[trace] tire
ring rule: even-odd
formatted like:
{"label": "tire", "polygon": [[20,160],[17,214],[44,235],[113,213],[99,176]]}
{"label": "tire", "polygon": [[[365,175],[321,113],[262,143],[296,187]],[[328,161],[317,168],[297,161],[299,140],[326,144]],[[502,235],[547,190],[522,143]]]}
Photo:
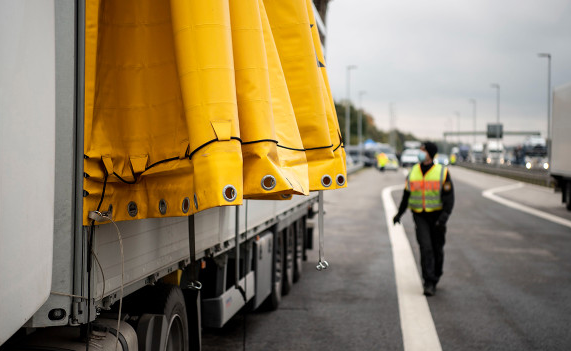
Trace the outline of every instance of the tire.
{"label": "tire", "polygon": [[301,276],[302,272],[302,265],[304,253],[304,218],[300,218],[295,224],[295,253],[293,281],[294,283],[298,282]]}
{"label": "tire", "polygon": [[284,249],[283,272],[284,272],[283,276],[282,295],[286,295],[290,292],[293,285],[294,268],[295,242],[295,233],[294,224],[292,224],[283,231],[285,235],[283,235],[284,245]]}
{"label": "tire", "polygon": [[272,290],[270,295],[264,303],[264,309],[272,311],[277,310],[281,301],[282,296],[283,274],[283,264],[284,248],[283,231],[275,232],[274,240],[273,245],[274,243],[273,262],[272,267],[273,279]]}
{"label": "tire", "polygon": [[170,351],[189,351],[188,317],[187,316],[184,296],[182,290],[177,286],[164,284],[160,284],[155,286],[149,287],[145,299],[146,306],[145,313],[164,314],[167,320],[167,335],[165,344],[161,345],[161,350]]}
{"label": "tire", "polygon": [[567,181],[569,182],[566,182],[565,190],[566,208],[569,211],[571,211],[571,181]]}

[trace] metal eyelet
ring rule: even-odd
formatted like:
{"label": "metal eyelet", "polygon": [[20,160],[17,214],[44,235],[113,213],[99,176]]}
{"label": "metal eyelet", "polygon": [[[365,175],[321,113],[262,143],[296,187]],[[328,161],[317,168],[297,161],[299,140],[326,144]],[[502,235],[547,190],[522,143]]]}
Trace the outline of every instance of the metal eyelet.
{"label": "metal eyelet", "polygon": [[332,180],[330,176],[329,175],[325,175],[321,178],[321,182],[324,187],[330,187],[332,183]]}
{"label": "metal eyelet", "polygon": [[198,210],[198,203],[197,196],[195,193],[194,196],[193,196],[195,208]]}
{"label": "metal eyelet", "polygon": [[237,197],[237,192],[236,188],[232,185],[228,185],[223,188],[223,196],[225,200],[229,202],[233,202]]}
{"label": "metal eyelet", "polygon": [[131,217],[135,217],[138,213],[138,207],[136,203],[132,201],[128,203],[128,213]]}
{"label": "metal eyelet", "polygon": [[261,185],[263,189],[268,191],[274,189],[277,183],[277,182],[274,176],[270,175],[267,175],[263,177],[261,181]]}
{"label": "metal eyelet", "polygon": [[190,204],[190,199],[187,197],[186,196],[183,200],[182,205],[182,212],[186,214],[189,210]]}
{"label": "metal eyelet", "polygon": [[289,194],[283,194],[280,196],[284,199],[290,199],[291,197],[291,195]]}
{"label": "metal eyelet", "polygon": [[159,202],[159,212],[163,215],[165,215],[167,211],[167,204],[165,200],[163,199],[162,198]]}
{"label": "metal eyelet", "polygon": [[338,174],[336,177],[336,182],[338,186],[341,186],[345,185],[346,179],[344,175],[342,174]]}

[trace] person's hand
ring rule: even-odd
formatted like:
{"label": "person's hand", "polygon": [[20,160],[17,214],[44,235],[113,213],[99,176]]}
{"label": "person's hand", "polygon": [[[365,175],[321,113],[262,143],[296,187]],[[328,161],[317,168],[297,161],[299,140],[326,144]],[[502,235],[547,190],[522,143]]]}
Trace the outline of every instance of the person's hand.
{"label": "person's hand", "polygon": [[396,225],[397,223],[401,223],[400,222],[401,217],[398,214],[394,216],[393,219],[393,224]]}
{"label": "person's hand", "polygon": [[446,223],[444,221],[438,220],[437,220],[435,224],[436,229],[440,232],[445,232],[446,230]]}

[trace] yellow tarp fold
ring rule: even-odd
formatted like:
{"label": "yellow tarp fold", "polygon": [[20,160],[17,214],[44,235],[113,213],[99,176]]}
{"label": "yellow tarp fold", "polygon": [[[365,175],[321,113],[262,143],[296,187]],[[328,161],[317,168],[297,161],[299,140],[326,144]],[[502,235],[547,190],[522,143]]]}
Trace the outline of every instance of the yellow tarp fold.
{"label": "yellow tarp fold", "polygon": [[[330,102],[325,92],[324,81],[318,66],[316,49],[311,32],[310,13],[305,0],[282,1],[278,0],[263,0],[285,77],[289,93],[308,162],[310,190],[324,190],[337,188],[336,176],[345,172],[340,169],[333,150],[341,147],[340,143],[335,144],[329,129],[335,127],[329,124],[326,108]],[[330,117],[335,116],[331,112]]]}
{"label": "yellow tarp fold", "polygon": [[235,74],[238,106],[242,143],[242,151],[244,166],[244,197],[253,199],[273,194],[304,194],[304,189],[298,186],[298,181],[294,179],[290,180],[287,175],[282,169],[278,153],[278,141],[275,130],[274,117],[271,102],[271,96],[280,92],[271,90],[267,55],[264,40],[264,35],[258,0],[229,0],[231,18]]}
{"label": "yellow tarp fold", "polygon": [[333,144],[333,150],[335,157],[335,161],[334,165],[335,169],[334,175],[335,183],[337,188],[342,188],[347,186],[346,181],[346,160],[345,151],[342,144],[341,135],[333,99],[331,93],[330,86],[326,69],[326,63],[322,48],[318,29],[313,11],[312,0],[306,0],[307,9],[309,16],[311,32],[317,59],[317,63],[320,79],[321,90],[324,97],[325,107],[330,137]]}

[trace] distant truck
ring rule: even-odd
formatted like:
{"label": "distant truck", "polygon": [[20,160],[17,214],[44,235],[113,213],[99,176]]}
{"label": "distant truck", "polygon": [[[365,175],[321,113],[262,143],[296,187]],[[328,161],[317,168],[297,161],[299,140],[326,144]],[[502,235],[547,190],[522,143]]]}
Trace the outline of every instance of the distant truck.
{"label": "distant truck", "polygon": [[489,140],[485,146],[484,151],[485,159],[487,164],[504,164],[504,147],[501,141],[493,140]]}
{"label": "distant truck", "polygon": [[471,156],[471,162],[476,163],[483,163],[484,161],[484,145],[481,143],[476,143],[472,145]]}
{"label": "distant truck", "polygon": [[462,162],[468,161],[470,153],[470,146],[465,144],[459,146],[459,157]]}
{"label": "distant truck", "polygon": [[418,149],[421,147],[422,143],[419,141],[405,141],[404,144],[404,149]]}
{"label": "distant truck", "polygon": [[551,158],[550,173],[556,182],[556,189],[562,191],[562,202],[566,204],[567,210],[571,211],[571,156],[568,154],[571,149],[571,139],[570,135],[571,131],[571,82],[554,90],[553,95],[552,128],[552,135],[551,146]]}
{"label": "distant truck", "polygon": [[525,139],[522,150],[524,155],[524,164],[527,169],[548,169],[549,167],[547,156],[547,150],[546,141],[544,138],[537,136],[530,136]]}

